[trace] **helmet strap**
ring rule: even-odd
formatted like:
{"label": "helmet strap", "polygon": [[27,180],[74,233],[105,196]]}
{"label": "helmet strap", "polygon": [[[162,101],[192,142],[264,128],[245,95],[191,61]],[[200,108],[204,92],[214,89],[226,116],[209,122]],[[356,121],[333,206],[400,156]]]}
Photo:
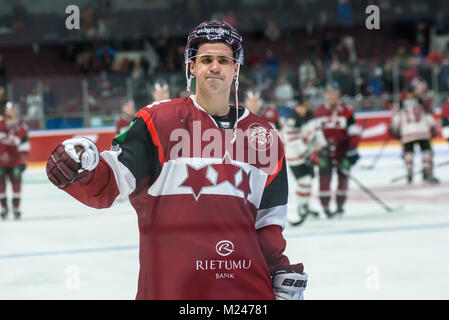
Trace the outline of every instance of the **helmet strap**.
{"label": "helmet strap", "polygon": [[238,81],[240,68],[240,63],[238,63],[237,68],[237,73],[235,77],[235,81],[234,86],[235,84],[235,98],[236,116],[236,121],[234,126],[233,137],[231,141],[231,145],[232,143],[233,145],[236,140],[236,131],[239,120],[239,109],[238,111],[239,104],[238,95],[239,79]]}

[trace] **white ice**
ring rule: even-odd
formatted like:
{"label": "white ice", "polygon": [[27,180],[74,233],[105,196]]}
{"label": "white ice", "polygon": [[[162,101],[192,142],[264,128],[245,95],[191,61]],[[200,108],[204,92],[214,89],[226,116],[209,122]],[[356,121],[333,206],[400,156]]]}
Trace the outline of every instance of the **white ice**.
{"label": "white ice", "polygon": [[[363,169],[371,164],[380,149],[376,148],[360,149],[362,157],[351,173],[390,207],[400,210],[390,213],[372,199],[354,183],[350,183],[346,211],[341,219],[326,219],[320,211],[320,219],[309,218],[302,226],[294,227],[287,224],[284,233],[287,243],[286,252],[292,263],[303,262],[309,277],[309,284],[305,295],[305,299],[449,299],[449,165],[435,168],[435,174],[441,181],[440,185],[433,186],[424,184],[418,174],[412,185],[407,185],[404,180],[391,184],[390,179],[405,173],[398,146],[386,148],[373,170]],[[0,222],[0,299],[135,299],[138,273],[138,229],[136,215],[127,201],[109,209],[97,210],[86,207],[47,182],[44,168],[26,170],[24,178],[22,210],[23,220],[15,221],[11,218]],[[449,160],[449,144],[434,145],[436,164]],[[290,179],[289,218],[295,218],[294,180]],[[315,179],[311,204],[314,209],[321,210],[317,197],[318,185]],[[420,169],[420,155],[418,151],[415,160],[416,169]]]}

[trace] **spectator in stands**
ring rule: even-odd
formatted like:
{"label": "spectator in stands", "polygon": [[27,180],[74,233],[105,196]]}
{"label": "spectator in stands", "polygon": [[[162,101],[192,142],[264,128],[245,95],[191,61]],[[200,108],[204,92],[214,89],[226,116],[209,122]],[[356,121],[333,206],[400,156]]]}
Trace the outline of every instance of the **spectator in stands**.
{"label": "spectator in stands", "polygon": [[351,96],[355,95],[355,80],[353,75],[350,70],[346,64],[338,64],[337,70],[332,74],[332,79],[338,83],[340,87],[341,94],[343,95],[347,95]]}
{"label": "spectator in stands", "polygon": [[7,102],[6,91],[4,87],[2,86],[0,86],[0,114],[3,114],[3,112]]}
{"label": "spectator in stands", "polygon": [[130,74],[134,63],[126,57],[124,57],[117,65],[115,69],[117,72],[125,74]]}
{"label": "spectator in stands", "polygon": [[427,62],[431,64],[441,64],[443,60],[444,57],[442,53],[436,50],[433,50],[427,55],[426,60]]}
{"label": "spectator in stands", "polygon": [[52,87],[48,84],[47,83],[44,87],[42,96],[44,111],[45,114],[52,113],[56,112],[55,96]]}
{"label": "spectator in stands", "polygon": [[43,114],[42,113],[42,106],[43,100],[42,102],[42,97],[39,93],[37,88],[36,87],[32,89],[31,93],[28,94],[26,98],[27,109],[27,113],[25,117],[25,119],[28,123],[29,127],[34,129],[39,128],[38,120],[39,121]]}
{"label": "spectator in stands", "polygon": [[348,61],[353,64],[357,62],[357,51],[356,53],[354,38],[350,35],[345,35],[341,40],[342,45],[345,47],[348,53]]}
{"label": "spectator in stands", "polygon": [[298,71],[298,77],[299,85],[301,90],[305,88],[308,81],[315,80],[317,75],[316,72],[314,65],[311,63],[310,59],[306,58],[303,63],[299,66]]}
{"label": "spectator in stands", "polygon": [[97,37],[105,39],[108,39],[111,35],[109,28],[105,20],[106,19],[100,19],[98,20],[97,29]]}
{"label": "spectator in stands", "polygon": [[315,60],[314,67],[315,65],[316,79],[312,82],[316,85],[325,87],[324,86],[326,82],[326,67],[323,62],[324,61],[319,58]]}
{"label": "spectator in stands", "polygon": [[422,51],[420,46],[417,45],[412,47],[412,57],[416,58],[418,62],[418,64],[421,64],[425,62],[425,58],[426,58]]}
{"label": "spectator in stands", "polygon": [[404,84],[409,83],[414,79],[416,78],[420,78],[419,70],[418,67],[419,63],[419,59],[415,57],[411,56],[409,56],[407,62],[408,62],[401,74],[402,78],[402,80]]}
{"label": "spectator in stands", "polygon": [[313,100],[319,99],[322,97],[323,93],[321,87],[317,87],[312,80],[309,80],[306,84],[306,86],[304,90],[303,91],[304,95],[306,95],[310,97],[312,101]]}
{"label": "spectator in stands", "polygon": [[88,38],[90,38],[94,37],[96,32],[95,28],[96,14],[94,6],[90,3],[81,13],[81,20],[82,18],[81,24],[86,27],[83,27],[82,30],[87,33],[86,34]]}
{"label": "spectator in stands", "polygon": [[266,57],[264,63],[264,68],[266,71],[268,77],[272,80],[277,78],[278,77],[279,69],[279,65],[278,58],[276,57],[271,49],[267,49],[266,52]]}
{"label": "spectator in stands", "polygon": [[14,31],[19,32],[24,30],[25,28],[26,21],[27,17],[27,11],[25,7],[22,3],[21,0],[16,0],[14,1],[13,10],[13,22],[12,27]]}
{"label": "spectator in stands", "polygon": [[0,85],[5,85],[7,81],[7,72],[5,63],[3,57],[3,56],[0,52]]}
{"label": "spectator in stands", "polygon": [[338,3],[338,11],[340,22],[342,25],[347,26],[351,26],[353,22],[353,9],[351,4],[349,0],[339,0]]}
{"label": "spectator in stands", "polygon": [[403,45],[401,45],[397,48],[395,56],[395,61],[399,64],[399,68],[401,69],[405,69],[408,65],[408,56],[406,47]]}
{"label": "spectator in stands", "polygon": [[449,54],[446,54],[442,62],[440,71],[438,75],[438,83],[439,89],[441,92],[445,92],[449,91]]}
{"label": "spectator in stands", "polygon": [[279,77],[278,83],[276,86],[274,90],[274,96],[278,104],[278,106],[286,106],[293,100],[294,96],[294,90],[291,84],[288,82],[287,73],[282,73]]}
{"label": "spectator in stands", "polygon": [[150,66],[150,65],[149,61],[143,56],[140,59],[140,67],[142,68],[143,72],[143,76],[146,80],[149,74]]}
{"label": "spectator in stands", "polygon": [[368,90],[372,95],[377,96],[381,96],[383,92],[382,71],[381,67],[376,66],[372,71],[367,81]]}
{"label": "spectator in stands", "polygon": [[124,132],[129,126],[134,118],[136,112],[135,105],[134,101],[130,100],[131,101],[127,101],[122,105],[121,110],[122,111],[120,116],[118,120],[117,120],[115,124],[116,130],[116,134],[120,134]]}
{"label": "spectator in stands", "polygon": [[96,57],[101,63],[101,64],[105,71],[109,72],[111,70],[114,60],[115,55],[115,51],[110,45],[106,44],[102,46],[96,51]]}
{"label": "spectator in stands", "polygon": [[86,44],[82,52],[78,54],[77,59],[77,64],[79,68],[83,74],[87,74],[91,71],[92,67],[93,57],[93,50],[89,49],[87,45]]}
{"label": "spectator in stands", "polygon": [[416,26],[415,39],[415,43],[419,48],[421,53],[425,55],[428,53],[429,39],[428,40],[429,34],[429,33],[427,25],[423,22],[419,22]]}
{"label": "spectator in stands", "polygon": [[272,41],[278,40],[280,37],[280,31],[277,25],[276,24],[273,20],[269,20],[266,26],[264,34],[266,38]]}
{"label": "spectator in stands", "polygon": [[133,65],[131,73],[131,78],[135,80],[139,80],[144,78],[144,70],[141,65],[141,61],[138,59],[133,61]]}
{"label": "spectator in stands", "polygon": [[382,80],[384,84],[385,91],[392,93],[393,91],[393,61],[392,59],[388,59],[383,65],[382,67],[383,71],[382,70],[383,77],[382,75]]}

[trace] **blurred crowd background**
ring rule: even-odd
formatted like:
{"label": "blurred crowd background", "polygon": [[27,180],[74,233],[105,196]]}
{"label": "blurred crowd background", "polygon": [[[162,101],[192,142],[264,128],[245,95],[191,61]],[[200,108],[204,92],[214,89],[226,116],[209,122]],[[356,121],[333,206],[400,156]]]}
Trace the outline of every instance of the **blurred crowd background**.
{"label": "blurred crowd background", "polygon": [[[187,34],[195,26],[205,20],[219,19],[227,21],[239,30],[244,38],[245,63],[241,70],[239,95],[243,96],[246,89],[259,89],[265,102],[277,105],[281,115],[293,107],[295,91],[302,91],[312,95],[312,104],[322,103],[322,90],[328,82],[338,82],[344,98],[353,105],[357,112],[391,109],[408,82],[417,77],[425,79],[433,97],[434,108],[439,108],[449,96],[449,0],[227,0],[98,0],[92,1],[38,0],[0,0],[0,106],[10,99],[19,104],[24,118],[32,129],[46,129],[107,126],[115,122],[125,101],[134,100],[138,108],[153,102],[152,89],[156,82],[166,83],[170,90],[170,97],[186,96],[183,53]],[[374,4],[380,8],[380,29],[368,30],[365,25],[367,6]],[[74,4],[80,8],[80,29],[67,30],[65,22],[67,18],[66,7]]]}

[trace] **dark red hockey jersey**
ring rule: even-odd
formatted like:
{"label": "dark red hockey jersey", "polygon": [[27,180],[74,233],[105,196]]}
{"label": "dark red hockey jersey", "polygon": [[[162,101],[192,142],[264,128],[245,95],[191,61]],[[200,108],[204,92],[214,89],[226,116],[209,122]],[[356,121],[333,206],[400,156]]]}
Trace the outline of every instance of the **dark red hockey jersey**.
{"label": "dark red hockey jersey", "polygon": [[360,138],[361,130],[355,122],[354,111],[352,107],[344,103],[339,103],[336,107],[332,108],[326,104],[322,104],[314,110],[314,117],[321,127],[329,146],[333,149],[333,156],[337,158],[343,157],[347,151],[357,148]]}
{"label": "dark red hockey jersey", "polygon": [[28,153],[30,148],[28,137],[28,129],[26,125],[23,121],[20,121],[16,124],[10,127],[7,125],[4,117],[0,117],[0,167],[5,167],[12,168],[17,166],[21,164],[25,164],[27,160]]}
{"label": "dark red hockey jersey", "polygon": [[140,233],[140,269],[137,299],[274,299],[270,273],[280,267],[289,265],[289,260],[283,253],[286,244],[282,232],[286,217],[288,186],[284,152],[278,136],[267,122],[242,107],[238,108],[239,120],[237,129],[223,129],[191,96],[152,104],[140,110],[132,124],[125,132],[115,138],[111,150],[102,152],[99,164],[86,181],[68,186],[64,190],[85,204],[97,208],[106,208],[128,196],[137,213]]}

